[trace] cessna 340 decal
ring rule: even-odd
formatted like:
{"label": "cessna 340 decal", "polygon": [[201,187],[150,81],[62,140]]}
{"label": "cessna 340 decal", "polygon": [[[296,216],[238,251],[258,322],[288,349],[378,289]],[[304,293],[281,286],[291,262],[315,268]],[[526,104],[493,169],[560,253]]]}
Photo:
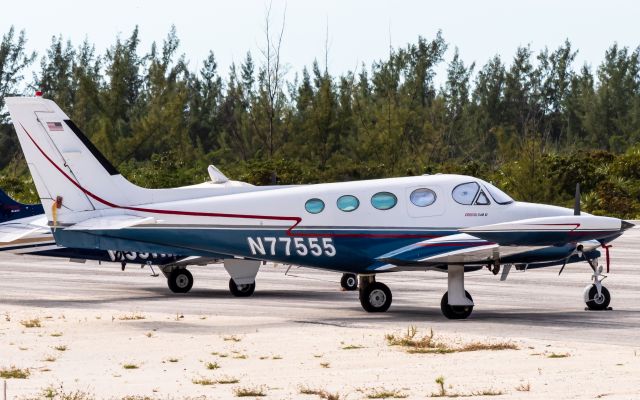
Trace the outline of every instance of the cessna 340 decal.
{"label": "cessna 340 decal", "polygon": [[[603,247],[634,225],[620,219],[580,214],[578,194],[576,210],[546,205],[517,202],[489,183],[473,177],[456,175],[436,175],[296,186],[254,186],[228,180],[174,189],[145,189],[128,183],[54,102],[40,98],[7,98],[6,103],[48,220],[58,244],[72,248],[113,249],[222,258],[230,275],[229,288],[238,295],[251,295],[255,287],[255,278],[262,260],[358,274],[360,301],[366,312],[382,312],[389,308],[392,298],[390,288],[375,279],[378,274],[404,270],[429,270],[447,273],[449,290],[442,296],[441,309],[446,317],[454,319],[467,318],[475,305],[464,285],[464,273],[486,267],[506,278],[512,266],[523,269],[586,261],[593,270],[593,282],[585,291],[585,301],[590,309],[605,309],[610,301],[610,294],[602,284],[602,267],[598,267],[599,248]],[[177,268],[168,279],[194,279]]]}

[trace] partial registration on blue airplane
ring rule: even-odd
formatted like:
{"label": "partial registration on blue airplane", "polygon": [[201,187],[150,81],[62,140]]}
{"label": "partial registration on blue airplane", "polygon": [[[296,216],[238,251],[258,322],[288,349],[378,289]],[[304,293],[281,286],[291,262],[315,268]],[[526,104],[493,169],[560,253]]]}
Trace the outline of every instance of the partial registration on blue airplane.
{"label": "partial registration on blue airplane", "polygon": [[[538,204],[518,202],[490,183],[470,176],[440,174],[350,182],[289,186],[255,186],[229,180],[217,171],[212,171],[219,179],[193,186],[170,189],[145,189],[128,182],[96,148],[85,135],[53,101],[37,97],[6,98],[6,103],[55,240],[60,245],[73,248],[112,249],[178,254],[224,259],[224,266],[231,276],[230,289],[238,296],[250,296],[255,288],[255,279],[261,262],[268,261],[343,272],[350,280],[357,274],[360,304],[368,312],[384,312],[391,306],[392,294],[388,286],[378,280],[379,276],[396,271],[432,271],[446,274],[449,286],[440,303],[443,314],[450,319],[468,318],[475,304],[464,283],[465,272],[486,269],[505,280],[512,269],[522,270],[554,266],[564,268],[566,264],[581,261],[590,265],[593,280],[584,290],[584,300],[591,310],[607,309],[611,299],[609,291],[602,285],[603,269],[598,263],[601,248],[609,252],[609,243],[634,225],[616,218],[595,216],[580,212],[578,190],[574,209]],[[166,274],[169,282],[192,283],[193,278],[184,267],[177,266]]]}
{"label": "partial registration on blue airplane", "polygon": [[[57,245],[47,221],[42,204],[24,204],[17,202],[0,189],[0,252],[7,252],[15,254],[68,259],[75,262],[85,262],[89,260],[104,262],[111,262],[120,264],[123,270],[127,264],[139,264],[143,266],[149,266],[154,274],[153,265],[158,266],[162,269],[173,268],[178,265],[199,265],[216,261],[199,257],[192,257],[131,251],[104,250],[91,248],[69,248]],[[181,288],[172,286],[171,289],[175,292],[185,292]]]}

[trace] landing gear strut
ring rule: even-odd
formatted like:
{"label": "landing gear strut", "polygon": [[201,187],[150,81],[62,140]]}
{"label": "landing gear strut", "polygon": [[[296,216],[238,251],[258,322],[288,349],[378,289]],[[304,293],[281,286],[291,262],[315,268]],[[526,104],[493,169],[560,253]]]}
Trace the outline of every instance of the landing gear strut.
{"label": "landing gear strut", "polygon": [[342,275],[341,282],[341,287],[346,291],[353,291],[357,289],[358,287],[358,280],[357,275],[349,273],[345,273]]}
{"label": "landing gear strut", "polygon": [[587,260],[593,271],[592,279],[594,283],[585,287],[584,292],[584,299],[588,309],[591,310],[605,310],[610,309],[609,306],[611,300],[611,296],[607,288],[602,285],[602,281],[607,277],[602,274],[603,268],[602,266],[598,266],[597,259],[593,260]]}
{"label": "landing gear strut", "polygon": [[193,285],[194,280],[193,276],[187,269],[183,268],[175,268],[168,276],[168,285],[171,291],[175,293],[186,293],[190,291]]}
{"label": "landing gear strut", "polygon": [[388,310],[392,301],[392,295],[390,290],[387,285],[375,281],[375,275],[369,275],[367,276],[360,276],[360,282],[359,299],[364,310],[368,312],[384,312]]}

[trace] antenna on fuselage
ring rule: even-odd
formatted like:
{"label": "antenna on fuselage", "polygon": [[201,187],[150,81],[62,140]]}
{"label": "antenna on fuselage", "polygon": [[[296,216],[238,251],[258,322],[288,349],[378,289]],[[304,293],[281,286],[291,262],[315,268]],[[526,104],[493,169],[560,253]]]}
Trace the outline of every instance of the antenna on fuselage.
{"label": "antenna on fuselage", "polygon": [[580,184],[576,183],[575,197],[574,200],[574,215],[578,217],[581,213],[581,203]]}

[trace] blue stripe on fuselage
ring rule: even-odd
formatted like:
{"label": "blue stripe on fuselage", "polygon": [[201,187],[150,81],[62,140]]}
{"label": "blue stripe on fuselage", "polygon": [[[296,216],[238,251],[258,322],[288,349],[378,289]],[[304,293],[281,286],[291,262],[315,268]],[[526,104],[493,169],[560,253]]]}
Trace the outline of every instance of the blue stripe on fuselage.
{"label": "blue stripe on fuselage", "polygon": [[[186,227],[178,229],[174,228],[153,227],[89,232],[57,230],[55,236],[58,244],[71,247],[111,249],[115,248],[126,251],[165,253],[201,256],[223,255],[244,257],[312,267],[359,273],[368,272],[382,265],[376,258],[386,253],[431,238],[459,233],[455,230],[432,230],[428,231],[408,230],[390,230],[296,229],[293,236],[289,236],[286,229],[238,229]],[[527,252],[526,260],[538,257],[543,261],[566,257],[573,250],[569,245]],[[441,246],[423,247],[420,252],[421,257],[433,256],[451,251],[451,247]],[[516,256],[511,256],[509,262],[519,262]]]}

